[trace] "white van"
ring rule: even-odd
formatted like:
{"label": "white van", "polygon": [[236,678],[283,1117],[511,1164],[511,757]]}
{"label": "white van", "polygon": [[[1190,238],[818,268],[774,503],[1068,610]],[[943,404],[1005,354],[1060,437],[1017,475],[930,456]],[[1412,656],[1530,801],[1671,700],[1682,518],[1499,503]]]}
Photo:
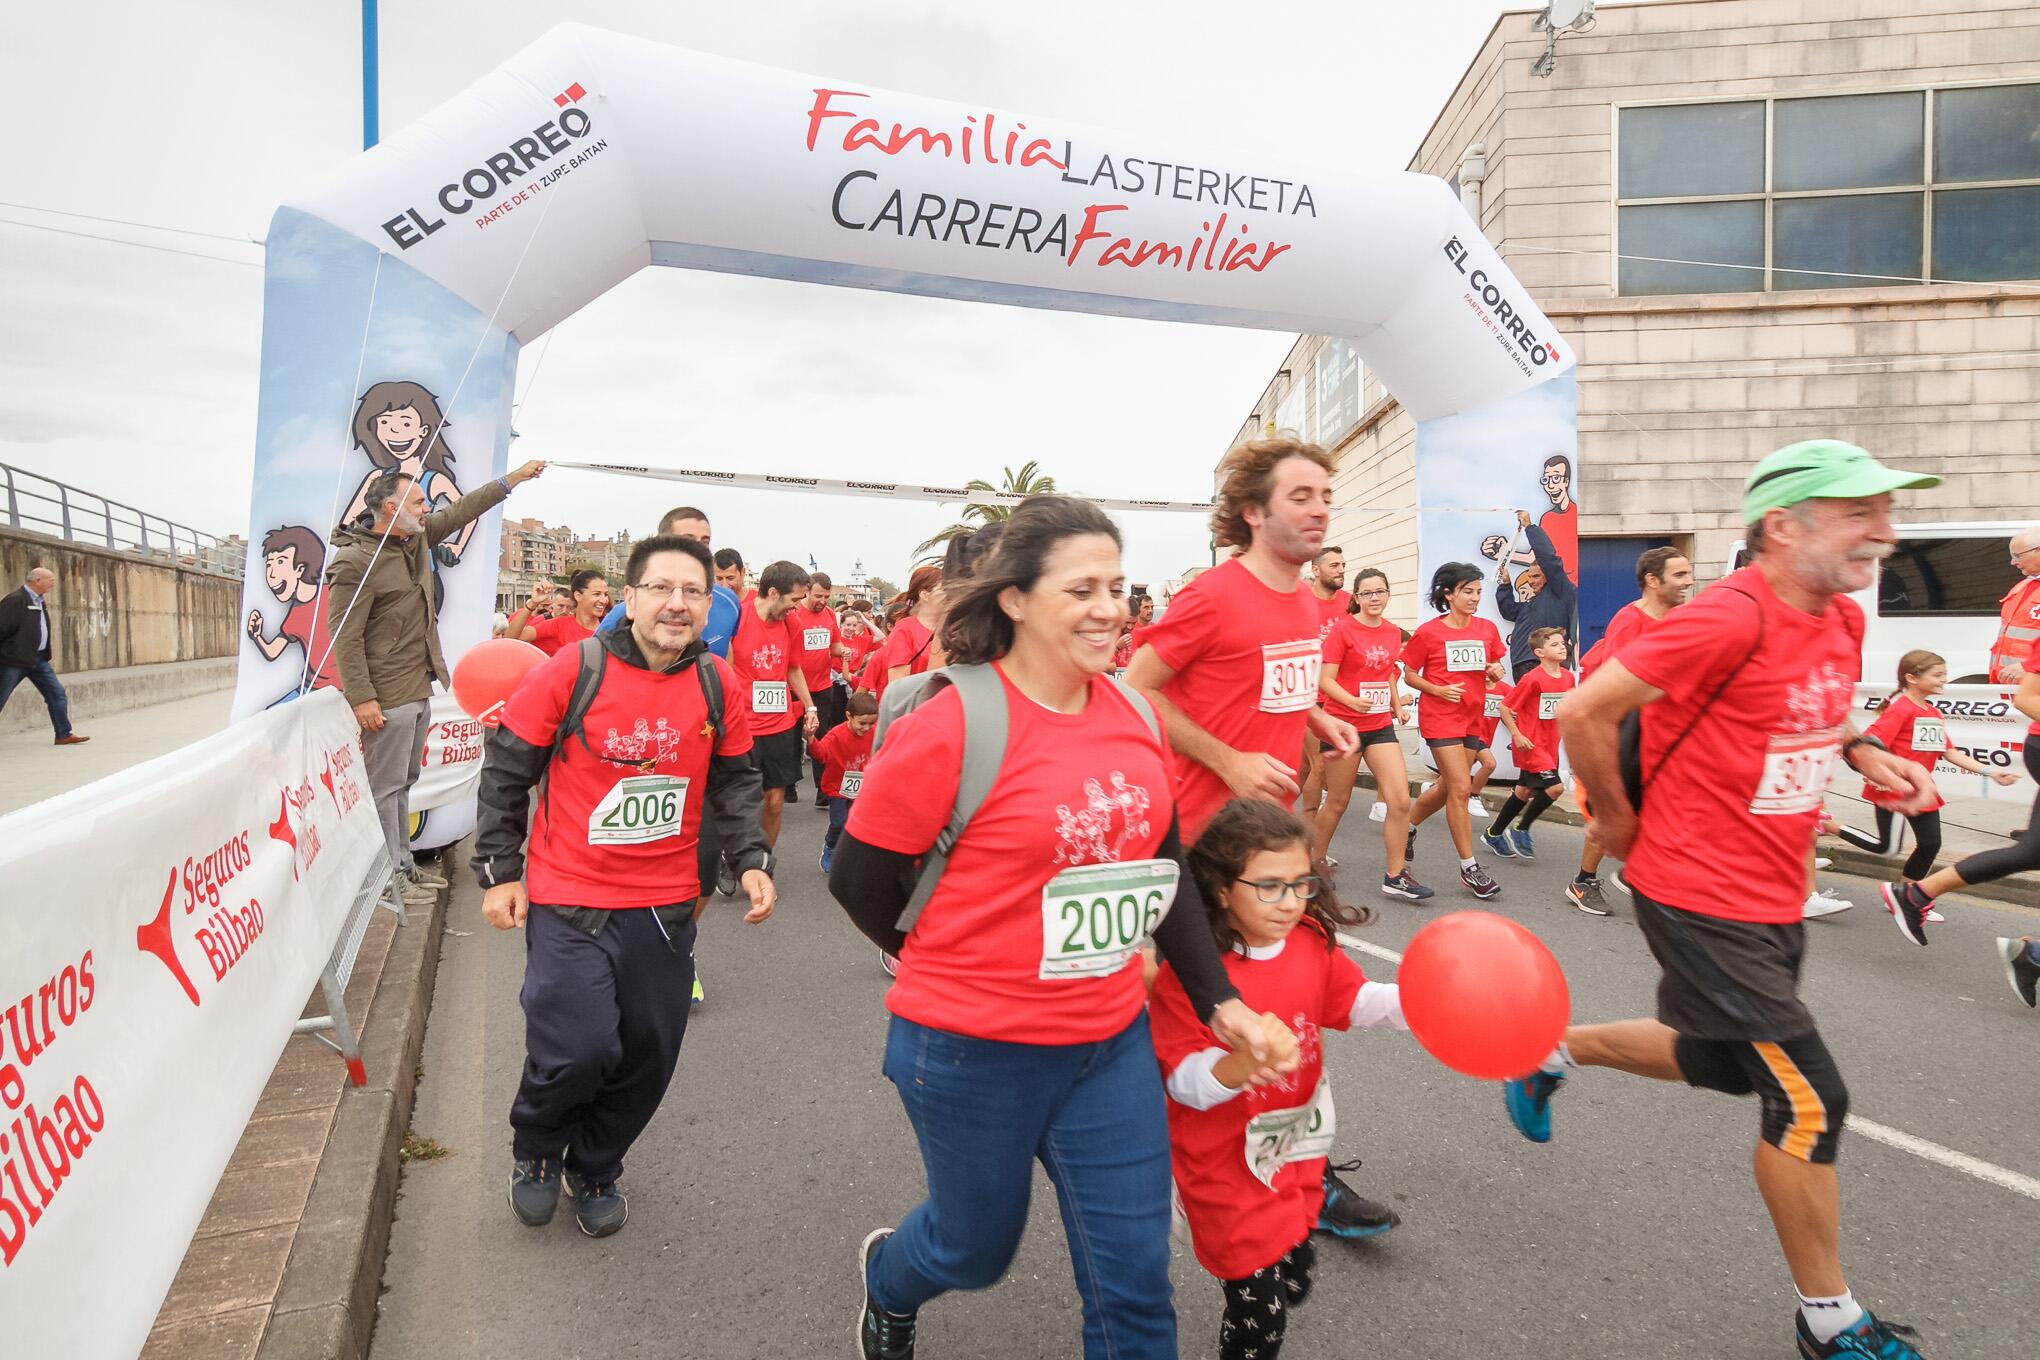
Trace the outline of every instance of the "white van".
{"label": "white van", "polygon": [[[1896,552],[1882,564],[1875,584],[1852,597],[1865,609],[1867,626],[1862,659],[1862,675],[1866,685],[1894,684],[1897,661],[1909,650],[1927,649],[1947,659],[1951,684],[1986,684],[1989,649],[1997,634],[2001,601],[2020,576],[2010,563],[2009,541],[2025,524],[2005,520],[1896,525],[1900,541]],[[1735,544],[1733,566],[1748,561],[1743,543]]]}

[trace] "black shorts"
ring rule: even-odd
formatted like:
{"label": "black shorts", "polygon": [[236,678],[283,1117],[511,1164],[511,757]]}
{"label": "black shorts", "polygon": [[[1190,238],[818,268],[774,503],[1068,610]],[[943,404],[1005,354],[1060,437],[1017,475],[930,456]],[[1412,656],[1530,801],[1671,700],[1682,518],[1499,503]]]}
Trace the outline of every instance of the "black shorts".
{"label": "black shorts", "polygon": [[1636,921],[1663,973],[1658,992],[1658,1020],[1681,1034],[1701,1039],[1784,1042],[1816,1033],[1816,1023],[1796,993],[1806,945],[1804,923],[1764,924],[1729,920],[1671,907],[1652,900],[1631,884]]}
{"label": "black shorts", "polygon": [[1463,737],[1425,738],[1425,744],[1434,751],[1458,747],[1463,747],[1471,751],[1478,752],[1487,749],[1487,742],[1477,734]]}
{"label": "black shorts", "polygon": [[[1392,744],[1397,741],[1397,735],[1393,727],[1357,732],[1358,750],[1363,751],[1373,746],[1386,743]],[[1320,742],[1319,749],[1321,754],[1330,754],[1334,748],[1328,743]]]}
{"label": "black shorts", "polygon": [[1517,786],[1541,791],[1560,788],[1563,782],[1560,776],[1554,771],[1527,772],[1519,771],[1515,780]]}
{"label": "black shorts", "polygon": [[767,736],[754,736],[751,757],[753,766],[761,772],[763,786],[766,790],[783,789],[798,783],[801,777],[804,743],[800,724],[783,731]]}

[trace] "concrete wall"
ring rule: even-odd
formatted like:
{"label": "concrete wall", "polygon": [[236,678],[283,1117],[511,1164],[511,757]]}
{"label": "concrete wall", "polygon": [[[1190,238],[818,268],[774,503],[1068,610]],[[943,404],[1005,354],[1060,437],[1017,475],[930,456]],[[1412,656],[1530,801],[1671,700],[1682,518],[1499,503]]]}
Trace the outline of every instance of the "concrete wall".
{"label": "concrete wall", "polygon": [[31,566],[45,566],[57,573],[57,585],[50,599],[54,667],[61,673],[232,656],[238,646],[239,580],[0,526],[0,589],[18,589]]}

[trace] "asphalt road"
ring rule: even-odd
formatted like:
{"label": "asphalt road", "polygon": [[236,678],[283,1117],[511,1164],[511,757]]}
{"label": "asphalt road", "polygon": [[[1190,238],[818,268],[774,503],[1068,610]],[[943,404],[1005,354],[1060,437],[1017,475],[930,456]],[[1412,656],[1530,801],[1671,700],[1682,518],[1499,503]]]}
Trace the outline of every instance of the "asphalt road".
{"label": "asphalt road", "polygon": [[[406,1168],[373,1350],[377,1360],[449,1360],[453,1357],[771,1357],[854,1354],[855,1246],[869,1228],[893,1223],[923,1192],[909,1127],[880,1069],[885,981],[871,950],[826,896],[815,860],[826,815],[804,805],[787,811],[781,908],[769,924],[746,928],[726,900],[706,919],[699,953],[709,1001],[695,1012],[671,1092],[628,1163],[629,1226],[602,1242],[580,1236],[567,1208],[544,1230],[518,1226],[506,1207],[507,1113],[521,1061],[521,940],[486,927],[472,885],[456,889],[427,1039],[414,1130],[449,1152]],[[1325,1243],[1316,1295],[1290,1325],[1289,1356],[1509,1355],[1513,1360],[1792,1356],[1793,1292],[1749,1175],[1756,1104],[1607,1072],[1583,1072],[1557,1101],[1554,1143],[1529,1145],[1508,1126],[1496,1088],[1445,1071],[1401,1033],[1334,1036],[1325,1055],[1339,1097],[1341,1157],[1365,1157],[1355,1185],[1398,1206],[1405,1226],[1368,1244]],[[2040,1177],[2040,1015],[2016,1004],[1990,946],[1995,934],[2040,933],[2040,913],[1958,900],[1924,951],[1902,940],[1865,880],[1832,879],[1857,909],[1814,926],[1806,993],[1851,1087],[1856,1115],[2027,1178]],[[2034,1354],[2030,1310],[2040,1282],[2040,1200],[1975,1174],[1853,1134],[1842,1143],[1843,1247],[1853,1289],[1874,1310],[1919,1328],[1932,1358]],[[1656,974],[1624,907],[1605,921],[1575,913],[1560,895],[1580,848],[1576,830],[1541,828],[1537,862],[1492,865],[1506,892],[1490,905],[1535,929],[1567,969],[1576,1020],[1650,1014]],[[1052,1193],[1038,1176],[1034,1218],[1009,1277],[990,1292],[944,1298],[922,1313],[922,1357],[1074,1357],[1080,1351],[1076,1296]],[[1399,951],[1427,918],[1476,903],[1457,884],[1442,827],[1426,830],[1416,869],[1441,892],[1430,909],[1375,898],[1383,914],[1357,937]],[[1175,1271],[1183,1355],[1215,1354],[1219,1290],[1181,1248]],[[1376,882],[1381,844],[1359,798],[1334,847],[1356,885]],[[1369,976],[1389,977],[1393,964],[1360,953]]]}

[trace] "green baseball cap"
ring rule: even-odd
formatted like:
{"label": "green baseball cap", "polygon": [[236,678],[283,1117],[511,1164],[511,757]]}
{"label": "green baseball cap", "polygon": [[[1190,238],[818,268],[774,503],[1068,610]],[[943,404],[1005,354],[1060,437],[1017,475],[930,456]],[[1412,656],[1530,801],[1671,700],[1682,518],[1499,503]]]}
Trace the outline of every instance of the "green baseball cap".
{"label": "green baseball cap", "polygon": [[1784,508],[1815,498],[1856,499],[1907,489],[1934,487],[1942,481],[1938,476],[1886,468],[1860,447],[1837,440],[1820,439],[1799,442],[1774,451],[1759,462],[1746,479],[1741,511],[1746,524],[1756,523],[1769,509]]}

